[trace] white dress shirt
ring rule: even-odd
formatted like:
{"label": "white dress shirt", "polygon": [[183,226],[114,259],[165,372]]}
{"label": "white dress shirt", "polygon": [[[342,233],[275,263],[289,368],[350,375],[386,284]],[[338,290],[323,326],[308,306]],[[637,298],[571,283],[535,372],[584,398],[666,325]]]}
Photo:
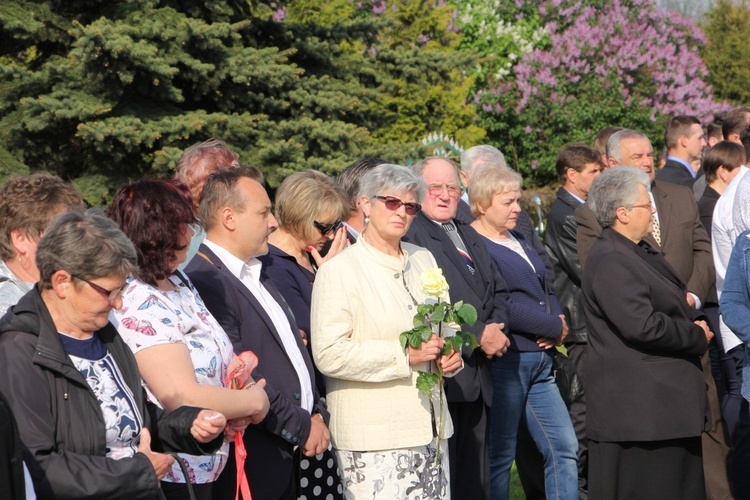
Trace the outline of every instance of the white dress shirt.
{"label": "white dress shirt", "polygon": [[[727,187],[716,203],[713,214],[712,227],[712,248],[716,274],[716,288],[718,296],[720,297],[729,260],[737,235],[733,221],[733,208],[738,186],[749,169],[745,166],[741,166],[739,172]],[[720,320],[720,331],[725,351],[729,351],[743,342]]]}
{"label": "white dress shirt", "polygon": [[301,389],[301,407],[312,413],[314,405],[314,399],[311,379],[308,370],[296,341],[295,335],[300,335],[292,331],[290,323],[281,306],[260,282],[262,263],[256,258],[251,259],[246,263],[241,260],[222,247],[206,238],[203,243],[214,252],[232,274],[238,278],[259,302],[272,321],[282,341],[283,346],[297,374]]}

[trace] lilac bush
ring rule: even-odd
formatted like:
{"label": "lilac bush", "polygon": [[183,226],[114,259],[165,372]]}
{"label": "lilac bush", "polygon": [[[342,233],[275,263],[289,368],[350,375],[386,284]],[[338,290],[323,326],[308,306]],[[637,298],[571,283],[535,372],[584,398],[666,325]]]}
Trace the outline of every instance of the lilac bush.
{"label": "lilac bush", "polygon": [[670,115],[689,114],[705,119],[729,106],[713,101],[710,87],[705,81],[707,70],[697,51],[705,41],[703,34],[692,21],[657,8],[653,0],[610,0],[598,5],[581,1],[551,0],[540,2],[529,0],[499,1],[504,8],[496,17],[528,27],[532,18],[547,35],[526,41],[537,46],[530,50],[513,52],[519,58],[510,71],[485,75],[474,98],[479,108],[479,122],[488,129],[491,138],[506,154],[515,167],[539,184],[554,180],[554,159],[559,146],[572,141],[591,141],[598,130],[611,124],[639,129],[648,134],[657,149],[662,143],[664,124]]}

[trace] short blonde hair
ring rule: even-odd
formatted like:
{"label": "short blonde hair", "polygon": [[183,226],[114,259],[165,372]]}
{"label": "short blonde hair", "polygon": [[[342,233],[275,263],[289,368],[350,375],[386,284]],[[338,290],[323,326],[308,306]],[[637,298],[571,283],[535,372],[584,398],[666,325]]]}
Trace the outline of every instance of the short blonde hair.
{"label": "short blonde hair", "polygon": [[505,168],[500,168],[494,165],[489,164],[485,164],[477,167],[472,176],[472,181],[468,189],[471,213],[476,217],[482,214],[482,211],[491,206],[493,197],[496,195],[509,191],[520,190],[522,182],[522,177],[515,172]]}
{"label": "short blonde hair", "polygon": [[314,225],[314,220],[322,223],[345,220],[349,214],[349,209],[347,200],[341,189],[334,183],[333,179],[322,173],[314,170],[308,170],[295,173],[284,179],[275,196],[275,211],[279,227],[307,241],[318,239],[317,230]]}

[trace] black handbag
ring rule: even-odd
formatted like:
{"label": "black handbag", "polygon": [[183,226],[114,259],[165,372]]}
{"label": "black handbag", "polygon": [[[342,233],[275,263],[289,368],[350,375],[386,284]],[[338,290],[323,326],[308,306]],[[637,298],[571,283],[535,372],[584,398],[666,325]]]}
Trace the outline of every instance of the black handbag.
{"label": "black handbag", "polygon": [[567,407],[570,407],[572,403],[580,399],[584,393],[584,388],[581,380],[577,373],[575,366],[571,359],[555,348],[555,354],[553,360],[552,371],[559,389],[562,397]]}

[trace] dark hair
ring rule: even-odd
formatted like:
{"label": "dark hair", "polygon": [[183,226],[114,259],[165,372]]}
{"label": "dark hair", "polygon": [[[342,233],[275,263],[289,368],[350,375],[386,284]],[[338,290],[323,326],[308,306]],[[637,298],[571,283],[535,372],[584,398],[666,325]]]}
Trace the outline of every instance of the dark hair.
{"label": "dark hair", "polygon": [[228,169],[216,171],[207,177],[200,198],[198,212],[203,227],[207,232],[218,223],[218,211],[223,207],[229,207],[239,213],[243,213],[247,202],[242,195],[235,187],[241,178],[248,178],[257,181],[256,173],[251,169],[244,167],[233,167]]}
{"label": "dark hair", "polygon": [[606,144],[609,138],[615,133],[624,129],[623,127],[615,126],[608,126],[603,129],[597,133],[593,142],[592,147],[598,152],[602,155],[606,155]]}
{"label": "dark hair", "polygon": [[12,230],[19,230],[33,240],[37,240],[55,216],[61,213],[72,211],[82,212],[84,208],[83,200],[75,188],[58,177],[47,173],[38,173],[27,176],[18,176],[9,179],[0,186],[0,259],[7,261],[16,256],[16,250],[13,244],[11,234]]}
{"label": "dark hair", "polygon": [[594,149],[582,143],[572,143],[563,146],[558,153],[556,161],[556,169],[560,182],[564,184],[567,178],[567,169],[572,168],[577,172],[582,172],[587,164],[593,163],[598,165],[602,168],[604,168],[600,154]]}
{"label": "dark hair", "polygon": [[741,107],[728,112],[724,117],[722,128],[723,138],[728,141],[731,134],[738,134],[740,141],[745,148],[746,154],[750,158],[750,108],[746,107]]}
{"label": "dark hair", "polygon": [[691,126],[698,124],[700,127],[701,123],[695,116],[681,115],[677,115],[670,120],[665,130],[665,144],[668,150],[671,150],[677,147],[679,142],[680,137],[690,135]]}
{"label": "dark hair", "polygon": [[722,121],[714,121],[709,123],[704,126],[704,131],[706,135],[707,139],[710,138],[714,138],[720,141],[724,140],[722,129]]}
{"label": "dark hair", "polygon": [[391,163],[386,160],[380,158],[368,157],[357,160],[346,167],[339,175],[336,180],[337,183],[347,197],[348,207],[350,213],[356,212],[357,202],[360,191],[360,182],[365,173],[379,165]]}
{"label": "dark hair", "polygon": [[110,210],[110,216],[134,244],[138,255],[139,270],[136,276],[141,281],[156,286],[156,281],[169,277],[173,271],[169,263],[175,258],[177,251],[183,250],[184,246],[177,245],[185,223],[190,225],[195,223],[192,200],[186,187],[174,181],[164,180],[140,180],[119,189],[116,194]]}
{"label": "dark hair", "polygon": [[706,181],[709,184],[716,179],[718,168],[722,166],[730,172],[746,163],[746,154],[743,146],[734,142],[728,141],[720,141],[708,150],[702,164],[705,173]]}

